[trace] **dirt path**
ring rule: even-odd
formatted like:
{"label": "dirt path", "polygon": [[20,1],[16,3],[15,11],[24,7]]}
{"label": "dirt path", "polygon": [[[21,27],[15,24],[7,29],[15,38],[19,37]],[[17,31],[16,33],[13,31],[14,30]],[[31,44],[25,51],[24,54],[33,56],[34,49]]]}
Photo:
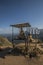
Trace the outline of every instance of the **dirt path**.
{"label": "dirt path", "polygon": [[4,59],[0,58],[0,65],[43,65],[43,56],[40,57],[40,59],[31,58],[33,59],[26,58],[23,56],[6,56],[6,58]]}

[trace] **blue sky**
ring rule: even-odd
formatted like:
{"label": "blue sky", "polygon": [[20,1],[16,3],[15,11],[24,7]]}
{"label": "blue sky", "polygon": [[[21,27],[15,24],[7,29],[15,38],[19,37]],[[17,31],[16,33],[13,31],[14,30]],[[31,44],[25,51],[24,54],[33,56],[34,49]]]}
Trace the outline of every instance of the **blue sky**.
{"label": "blue sky", "polygon": [[32,27],[34,27],[43,28],[43,0],[0,0],[0,32],[2,32],[3,30],[3,32],[7,30],[9,32],[10,23],[11,24],[22,23],[26,22],[30,23]]}

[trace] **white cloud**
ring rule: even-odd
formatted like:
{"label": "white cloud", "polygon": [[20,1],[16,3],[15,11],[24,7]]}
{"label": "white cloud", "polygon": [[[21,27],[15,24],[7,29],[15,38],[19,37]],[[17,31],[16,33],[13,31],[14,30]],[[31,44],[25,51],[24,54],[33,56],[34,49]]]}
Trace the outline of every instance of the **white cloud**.
{"label": "white cloud", "polygon": [[0,28],[0,34],[8,34],[12,33],[11,29],[12,30],[9,26],[8,28]]}
{"label": "white cloud", "polygon": [[[8,28],[0,28],[0,34],[11,34],[12,32],[12,28],[10,27],[6,27]],[[18,33],[19,31],[19,29],[15,28],[13,28],[13,33]]]}

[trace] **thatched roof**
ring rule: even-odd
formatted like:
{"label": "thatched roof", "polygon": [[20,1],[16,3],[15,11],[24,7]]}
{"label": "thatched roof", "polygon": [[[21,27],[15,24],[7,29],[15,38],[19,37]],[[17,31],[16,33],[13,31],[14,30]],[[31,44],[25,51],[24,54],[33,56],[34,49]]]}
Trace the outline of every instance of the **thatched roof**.
{"label": "thatched roof", "polygon": [[22,24],[10,25],[10,26],[19,28],[24,27],[30,27],[32,26],[28,23],[22,23]]}

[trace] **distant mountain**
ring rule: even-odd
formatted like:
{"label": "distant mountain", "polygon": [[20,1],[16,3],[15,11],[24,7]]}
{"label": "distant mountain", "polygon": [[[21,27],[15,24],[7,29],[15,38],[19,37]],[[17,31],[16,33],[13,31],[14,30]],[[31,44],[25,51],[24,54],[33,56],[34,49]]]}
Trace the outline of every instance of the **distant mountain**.
{"label": "distant mountain", "polygon": [[40,36],[43,37],[43,29],[39,29],[40,31]]}
{"label": "distant mountain", "polygon": [[39,29],[40,31],[39,37],[43,42],[43,29]]}
{"label": "distant mountain", "polygon": [[[12,34],[0,34],[0,36],[2,36],[6,38],[11,42],[12,42]],[[43,29],[39,29],[40,31],[39,38],[43,40]],[[17,34],[13,34],[13,39],[19,35]],[[24,33],[28,35],[30,33],[28,31],[24,31],[26,32]],[[35,38],[35,34],[33,34],[32,37]]]}
{"label": "distant mountain", "polygon": [[[12,41],[12,34],[0,34],[0,36],[1,36],[8,39],[11,43]],[[19,35],[17,34],[13,34],[13,39]]]}
{"label": "distant mountain", "polygon": [[41,34],[42,32],[43,34],[43,29],[39,29]]}

